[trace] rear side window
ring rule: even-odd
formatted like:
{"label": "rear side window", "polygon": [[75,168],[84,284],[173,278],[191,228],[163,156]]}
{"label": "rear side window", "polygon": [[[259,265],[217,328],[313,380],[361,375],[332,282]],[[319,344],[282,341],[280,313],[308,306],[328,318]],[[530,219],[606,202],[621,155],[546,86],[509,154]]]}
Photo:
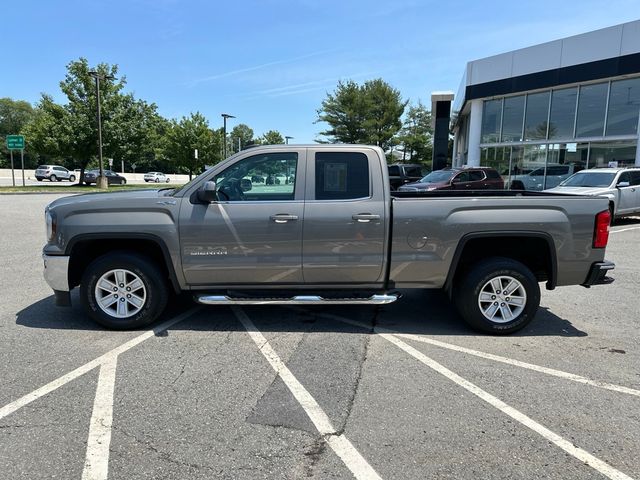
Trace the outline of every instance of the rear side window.
{"label": "rear side window", "polygon": [[389,166],[388,169],[389,176],[400,176],[400,167],[398,166]]}
{"label": "rear side window", "polygon": [[45,165],[41,165],[36,168],[38,169],[47,169],[47,166]]}
{"label": "rear side window", "polygon": [[364,198],[370,196],[368,159],[365,154],[358,152],[317,152],[315,159],[315,199],[320,200],[330,200]]}
{"label": "rear side window", "polygon": [[405,172],[406,176],[418,177],[422,177],[422,172],[421,168],[417,167],[405,167]]}
{"label": "rear side window", "polygon": [[640,185],[640,171],[630,171],[629,174],[631,179],[630,184],[633,185]]}
{"label": "rear side window", "polygon": [[487,178],[492,179],[499,179],[501,178],[498,172],[494,170],[486,170],[485,172],[487,176]]}
{"label": "rear side window", "polygon": [[484,172],[480,170],[477,170],[469,172],[470,176],[470,181],[479,181],[484,179],[485,177]]}

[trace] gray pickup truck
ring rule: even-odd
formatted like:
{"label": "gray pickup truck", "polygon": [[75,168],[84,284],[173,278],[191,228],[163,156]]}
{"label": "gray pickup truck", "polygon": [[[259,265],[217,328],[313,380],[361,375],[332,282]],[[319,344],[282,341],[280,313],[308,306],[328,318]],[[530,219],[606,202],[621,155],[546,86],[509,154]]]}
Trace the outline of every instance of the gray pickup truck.
{"label": "gray pickup truck", "polygon": [[607,199],[520,191],[390,192],[385,154],[377,147],[350,145],[281,145],[260,147],[236,154],[180,188],[80,195],[58,199],[46,207],[47,242],[43,252],[45,278],[54,291],[57,305],[70,305],[70,289],[80,286],[80,300],[93,320],[109,328],[128,329],[151,323],[163,312],[170,292],[191,292],[197,302],[205,304],[387,304],[399,298],[398,289],[445,289],[467,323],[482,331],[498,334],[512,333],[532,321],[540,300],[539,282],[546,282],[546,289],[567,285],[589,286],[613,281],[606,275],[615,265],[604,260],[610,218]]}

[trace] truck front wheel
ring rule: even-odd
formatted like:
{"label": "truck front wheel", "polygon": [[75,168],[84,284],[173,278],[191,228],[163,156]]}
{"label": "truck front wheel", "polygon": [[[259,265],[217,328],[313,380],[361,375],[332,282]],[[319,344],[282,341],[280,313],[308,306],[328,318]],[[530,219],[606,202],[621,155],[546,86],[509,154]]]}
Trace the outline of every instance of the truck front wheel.
{"label": "truck front wheel", "polygon": [[520,262],[507,258],[495,257],[476,263],[465,277],[460,280],[454,291],[454,297],[455,305],[465,321],[473,328],[485,332],[501,335],[515,332],[525,327],[534,317],[539,306],[540,298],[540,291],[538,283],[530,269]]}
{"label": "truck front wheel", "polygon": [[113,329],[131,329],[146,325],[154,321],[165,309],[167,298],[167,286],[162,274],[150,261],[140,255],[124,252],[116,252],[103,255],[92,262],[87,268],[82,278],[80,289],[80,296],[83,306],[90,317],[103,326]]}

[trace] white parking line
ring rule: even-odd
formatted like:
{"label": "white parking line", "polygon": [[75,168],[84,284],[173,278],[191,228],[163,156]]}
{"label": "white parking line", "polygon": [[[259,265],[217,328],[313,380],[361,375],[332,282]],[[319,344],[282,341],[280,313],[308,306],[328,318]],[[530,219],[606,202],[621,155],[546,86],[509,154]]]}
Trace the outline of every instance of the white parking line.
{"label": "white parking line", "polygon": [[46,395],[108,361],[110,361],[118,355],[136,346],[147,339],[169,328],[175,324],[189,317],[202,307],[194,307],[188,311],[173,318],[115,348],[106,353],[47,384],[0,408],[0,419],[1,419],[34,401]]}
{"label": "white parking line", "polygon": [[381,333],[379,335],[421,362],[507,415],[540,435],[580,461],[590,466],[612,480],[634,480],[610,465],[578,447],[506,403],[463,378],[404,342],[394,335]]}
{"label": "white parking line", "polygon": [[[467,354],[510,365],[531,370],[572,381],[588,385],[595,387],[636,396],[640,396],[640,390],[600,381],[590,379],[579,375],[504,357],[471,349],[413,334],[405,334],[401,333],[381,327],[375,327],[375,333],[385,333],[412,340]],[[320,314],[321,316],[326,317],[366,329],[370,329],[372,327],[364,323],[339,316],[330,314]]]}
{"label": "white parking line", "polygon": [[113,413],[113,403],[116,373],[117,355],[101,365],[92,416],[90,423],[86,454],[82,480],[106,480],[108,476],[108,469],[109,451]]}
{"label": "white parking line", "polygon": [[266,339],[240,307],[233,306],[232,310],[238,319],[243,325],[258,348],[274,370],[284,382],[295,398],[304,410],[318,431],[333,450],[357,479],[368,480],[380,480],[381,478],[344,435],[338,435],[329,418],[317,402],[286,366],[270,345]]}
{"label": "white parking line", "polygon": [[640,226],[635,226],[637,227],[632,227],[615,230],[610,229],[610,234],[613,233],[618,233],[627,231],[640,229]]}

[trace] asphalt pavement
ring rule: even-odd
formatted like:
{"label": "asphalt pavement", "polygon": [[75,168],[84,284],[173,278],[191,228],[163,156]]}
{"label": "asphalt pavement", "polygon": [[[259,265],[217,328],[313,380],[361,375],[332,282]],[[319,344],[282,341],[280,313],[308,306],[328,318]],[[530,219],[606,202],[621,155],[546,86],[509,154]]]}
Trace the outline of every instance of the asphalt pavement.
{"label": "asphalt pavement", "polygon": [[0,195],[0,432],[0,479],[257,479],[342,478],[423,479],[563,479],[640,478],[640,297],[640,257],[634,252],[640,242],[640,219],[623,220],[613,227],[606,257],[616,263],[615,284],[590,288],[568,287],[542,292],[542,307],[530,326],[512,336],[495,337],[474,333],[463,323],[442,293],[433,291],[405,291],[402,300],[384,307],[198,307],[187,297],[175,299],[161,319],[149,329],[118,333],[98,327],[84,314],[74,291],[72,308],[55,308],[52,293],[42,278],[41,250],[45,239],[43,207],[59,195]]}

